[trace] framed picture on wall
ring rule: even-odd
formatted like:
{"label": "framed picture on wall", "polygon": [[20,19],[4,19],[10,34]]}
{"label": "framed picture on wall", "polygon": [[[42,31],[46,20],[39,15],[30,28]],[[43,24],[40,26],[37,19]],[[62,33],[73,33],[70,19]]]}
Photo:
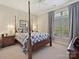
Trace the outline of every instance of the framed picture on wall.
{"label": "framed picture on wall", "polygon": [[22,25],[26,25],[27,23],[27,21],[25,20],[20,20],[20,23],[18,24]]}
{"label": "framed picture on wall", "polygon": [[22,33],[26,33],[28,30],[28,22],[25,20],[20,20],[19,23],[19,31]]}

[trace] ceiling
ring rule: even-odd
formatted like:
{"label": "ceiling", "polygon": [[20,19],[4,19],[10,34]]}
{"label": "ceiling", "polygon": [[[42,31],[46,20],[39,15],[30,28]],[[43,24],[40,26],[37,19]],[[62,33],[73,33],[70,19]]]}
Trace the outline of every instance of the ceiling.
{"label": "ceiling", "polygon": [[[31,13],[35,14],[39,14],[43,12],[52,8],[54,8],[59,5],[61,5],[68,2],[70,0],[30,0],[31,4]],[[26,12],[28,11],[28,0],[0,0],[0,4],[3,5],[16,9]]]}

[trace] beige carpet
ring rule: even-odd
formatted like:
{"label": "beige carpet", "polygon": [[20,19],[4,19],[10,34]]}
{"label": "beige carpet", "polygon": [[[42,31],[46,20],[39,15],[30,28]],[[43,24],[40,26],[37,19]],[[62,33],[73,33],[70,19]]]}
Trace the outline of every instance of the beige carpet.
{"label": "beige carpet", "polygon": [[[57,44],[53,44],[53,46],[52,47],[46,46],[34,52],[33,53],[33,57],[32,55],[33,59],[68,59],[68,56],[67,47],[62,45]],[[3,49],[0,49],[0,59],[28,59],[27,53],[26,56],[22,51],[20,46],[18,45],[13,45],[15,46],[10,46]]]}

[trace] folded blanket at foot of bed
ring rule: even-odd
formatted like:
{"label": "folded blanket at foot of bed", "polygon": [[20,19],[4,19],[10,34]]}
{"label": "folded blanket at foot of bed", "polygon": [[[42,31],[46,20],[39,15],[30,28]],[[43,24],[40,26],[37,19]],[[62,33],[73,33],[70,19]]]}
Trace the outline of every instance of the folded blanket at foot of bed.
{"label": "folded blanket at foot of bed", "polygon": [[[48,33],[37,32],[33,32],[31,33],[31,37],[32,45],[34,45],[36,43],[41,41],[44,40],[48,39],[49,35]],[[27,46],[27,40],[29,36],[28,33],[16,33],[16,34],[15,38],[18,40],[16,41],[19,41],[22,45],[24,51],[27,47],[26,44]]]}

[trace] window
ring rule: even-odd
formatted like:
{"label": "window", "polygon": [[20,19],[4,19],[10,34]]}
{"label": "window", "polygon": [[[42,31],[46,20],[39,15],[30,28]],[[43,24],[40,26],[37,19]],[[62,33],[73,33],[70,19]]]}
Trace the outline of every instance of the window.
{"label": "window", "polygon": [[61,11],[57,13],[56,11],[55,14],[54,27],[53,31],[54,33],[54,37],[57,39],[64,39],[64,36],[66,39],[69,35],[69,21],[68,10],[63,10],[65,11]]}

